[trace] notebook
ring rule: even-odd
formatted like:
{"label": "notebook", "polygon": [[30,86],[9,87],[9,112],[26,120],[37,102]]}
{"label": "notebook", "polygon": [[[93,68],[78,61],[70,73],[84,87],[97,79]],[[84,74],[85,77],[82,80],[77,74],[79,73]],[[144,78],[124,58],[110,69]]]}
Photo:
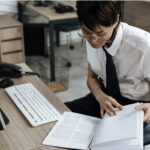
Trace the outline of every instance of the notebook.
{"label": "notebook", "polygon": [[124,106],[122,111],[117,110],[117,115],[112,117],[109,117],[106,113],[103,119],[101,119],[89,116],[71,112],[65,112],[44,140],[42,144],[47,145],[66,148],[87,150],[88,149],[97,150],[101,149],[102,150],[137,150],[143,150],[143,119],[144,115],[143,111],[135,110],[136,105],[137,106],[141,104],[137,103],[133,104]]}

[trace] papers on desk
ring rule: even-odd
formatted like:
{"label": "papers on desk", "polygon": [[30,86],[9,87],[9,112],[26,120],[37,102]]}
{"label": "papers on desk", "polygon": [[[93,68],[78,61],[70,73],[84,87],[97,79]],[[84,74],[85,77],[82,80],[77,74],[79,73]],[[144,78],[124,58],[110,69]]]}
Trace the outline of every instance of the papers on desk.
{"label": "papers on desk", "polygon": [[98,149],[105,150],[139,150],[143,150],[143,111],[139,111],[135,110],[135,107],[140,104],[139,103],[135,103],[137,104],[125,105],[122,111],[117,110],[117,116],[110,117],[107,115],[102,119],[97,118],[79,114],[71,112],[64,112],[64,113],[61,118],[56,124],[45,139],[42,144],[60,147],[78,149],[85,149],[100,150]]}
{"label": "papers on desk", "polygon": [[49,134],[43,142],[44,145],[50,145],[55,146],[68,148],[83,149],[87,149],[93,137],[95,129],[99,122],[99,119],[97,118],[91,117],[84,115],[79,114],[70,112],[64,112],[63,116],[62,117],[56,124]]}

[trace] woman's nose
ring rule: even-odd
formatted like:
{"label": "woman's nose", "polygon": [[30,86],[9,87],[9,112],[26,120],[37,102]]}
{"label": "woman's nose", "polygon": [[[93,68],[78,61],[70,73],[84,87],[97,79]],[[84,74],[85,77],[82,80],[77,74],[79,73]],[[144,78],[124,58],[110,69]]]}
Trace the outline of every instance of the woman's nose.
{"label": "woman's nose", "polygon": [[103,42],[99,41],[96,40],[98,39],[92,39],[88,42],[94,47],[101,47],[103,44]]}

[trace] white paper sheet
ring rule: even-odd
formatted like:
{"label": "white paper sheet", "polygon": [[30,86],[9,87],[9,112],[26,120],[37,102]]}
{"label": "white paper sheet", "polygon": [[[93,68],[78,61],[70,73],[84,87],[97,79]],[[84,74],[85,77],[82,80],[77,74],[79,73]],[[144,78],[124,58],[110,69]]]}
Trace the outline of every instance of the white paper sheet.
{"label": "white paper sheet", "polygon": [[135,110],[135,106],[139,105],[139,103],[135,103],[137,104],[128,105],[124,107],[122,111],[118,111],[117,114],[117,116],[112,117],[108,117],[108,115],[105,116],[105,120],[104,118],[98,125],[96,129],[96,134],[95,132],[94,138],[91,144],[91,148],[94,149],[98,149],[93,147],[98,147],[102,149],[114,149],[111,147],[113,147],[117,149],[121,148],[119,146],[123,147],[123,144],[127,150],[128,148],[129,150],[128,146],[132,148],[138,146],[142,145],[143,139],[142,141],[143,133],[143,121],[140,120],[143,118],[143,113],[144,112]]}
{"label": "white paper sheet", "polygon": [[93,135],[95,128],[100,120],[100,119],[79,114],[70,112],[65,112],[62,116],[62,117],[48,135],[45,139],[42,144],[47,145],[55,146],[60,147],[68,148],[83,149],[88,149],[90,143],[93,137]]}

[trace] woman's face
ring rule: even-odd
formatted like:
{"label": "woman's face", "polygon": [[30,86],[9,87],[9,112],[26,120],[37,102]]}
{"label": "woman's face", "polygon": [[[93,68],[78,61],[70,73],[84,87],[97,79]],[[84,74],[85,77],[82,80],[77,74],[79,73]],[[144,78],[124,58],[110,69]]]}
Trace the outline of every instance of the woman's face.
{"label": "woman's face", "polygon": [[81,25],[82,35],[83,33],[83,38],[85,38],[90,44],[93,48],[98,48],[102,47],[105,43],[110,42],[110,37],[111,39],[112,34],[118,23],[118,20],[116,23],[108,27],[104,26],[97,25],[95,28],[95,31],[92,31],[85,26],[86,25]]}

